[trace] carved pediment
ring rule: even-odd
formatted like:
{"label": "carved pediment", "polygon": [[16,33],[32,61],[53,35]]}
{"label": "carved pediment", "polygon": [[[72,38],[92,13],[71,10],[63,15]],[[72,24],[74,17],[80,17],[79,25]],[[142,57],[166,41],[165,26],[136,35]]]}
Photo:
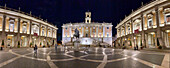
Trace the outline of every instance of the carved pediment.
{"label": "carved pediment", "polygon": [[164,12],[165,14],[170,13],[170,8],[166,8],[165,10],[164,8]]}
{"label": "carved pediment", "polygon": [[153,17],[153,15],[152,14],[148,14],[147,16],[149,19]]}

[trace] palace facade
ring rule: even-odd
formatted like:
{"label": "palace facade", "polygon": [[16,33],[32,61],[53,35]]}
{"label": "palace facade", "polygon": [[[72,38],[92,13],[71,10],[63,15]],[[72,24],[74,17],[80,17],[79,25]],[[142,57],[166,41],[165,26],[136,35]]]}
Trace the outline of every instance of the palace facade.
{"label": "palace facade", "polygon": [[170,1],[166,0],[156,0],[146,5],[142,5],[142,7],[135,11],[131,11],[133,12],[128,16],[116,26],[117,32],[117,43],[122,46],[124,45],[127,46],[132,46],[132,48],[137,45],[139,47],[143,46],[147,48],[157,48],[159,46],[163,46],[165,48],[169,48],[170,46]]}
{"label": "palace facade", "polygon": [[56,44],[57,34],[57,27],[48,23],[42,19],[39,18],[27,13],[23,12],[22,11],[9,8],[5,7],[1,7],[0,10],[0,45],[4,47],[9,47],[7,46],[14,47],[30,47],[35,45],[35,43],[38,47],[47,46],[47,45],[50,46]]}
{"label": "palace facade", "polygon": [[85,18],[85,22],[75,23],[71,23],[63,24],[62,29],[62,44],[65,45],[66,43],[73,42],[74,40],[73,36],[74,34],[75,29],[78,29],[79,31],[80,38],[79,38],[81,46],[82,45],[94,45],[98,43],[104,43],[108,45],[112,45],[112,24],[110,23],[103,23],[91,22],[91,12],[86,12],[85,15],[86,15]]}

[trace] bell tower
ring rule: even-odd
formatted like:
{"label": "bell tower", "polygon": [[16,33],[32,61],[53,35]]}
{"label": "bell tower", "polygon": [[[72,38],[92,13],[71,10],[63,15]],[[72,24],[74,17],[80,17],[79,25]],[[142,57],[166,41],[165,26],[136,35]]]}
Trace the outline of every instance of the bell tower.
{"label": "bell tower", "polygon": [[85,12],[86,17],[85,18],[85,23],[91,23],[91,12],[87,11],[89,12]]}

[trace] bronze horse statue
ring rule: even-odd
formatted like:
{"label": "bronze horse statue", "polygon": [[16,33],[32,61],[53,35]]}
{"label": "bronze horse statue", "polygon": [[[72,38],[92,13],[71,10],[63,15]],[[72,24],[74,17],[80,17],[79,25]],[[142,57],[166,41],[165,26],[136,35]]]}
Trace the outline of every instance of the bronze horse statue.
{"label": "bronze horse statue", "polygon": [[79,37],[79,32],[77,28],[75,29],[75,33],[73,37],[75,37],[77,40]]}

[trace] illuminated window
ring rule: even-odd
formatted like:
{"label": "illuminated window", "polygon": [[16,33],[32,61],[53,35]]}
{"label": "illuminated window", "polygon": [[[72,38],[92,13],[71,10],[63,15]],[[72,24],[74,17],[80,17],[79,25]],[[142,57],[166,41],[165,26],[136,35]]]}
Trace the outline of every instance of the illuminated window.
{"label": "illuminated window", "polygon": [[23,33],[26,33],[27,31],[26,25],[23,25],[22,30]]}
{"label": "illuminated window", "polygon": [[153,23],[152,19],[149,19],[148,22],[148,28],[151,28],[153,25]]}
{"label": "illuminated window", "polygon": [[107,37],[109,37],[109,33],[107,33]]}
{"label": "illuminated window", "polygon": [[14,30],[14,22],[16,21],[13,20],[8,21],[10,22],[9,28],[10,32],[13,32]]}
{"label": "illuminated window", "polygon": [[98,28],[101,29],[101,27]]}
{"label": "illuminated window", "polygon": [[49,31],[48,35],[49,33],[49,37],[51,37],[51,31]]}
{"label": "illuminated window", "polygon": [[88,29],[88,27],[85,28]]}
{"label": "illuminated window", "polygon": [[130,34],[130,26],[128,26],[128,34]]}
{"label": "illuminated window", "polygon": [[170,22],[170,15],[167,15],[166,17],[166,21],[167,23]]}
{"label": "illuminated window", "polygon": [[42,36],[45,36],[44,31],[44,29],[42,29]]}
{"label": "illuminated window", "polygon": [[92,28],[95,29],[95,27]]}
{"label": "illuminated window", "polygon": [[39,29],[38,25],[34,24],[33,26],[32,24],[32,34],[37,34],[38,35],[39,33]]}
{"label": "illuminated window", "polygon": [[122,30],[122,35],[124,35],[124,30]]}

